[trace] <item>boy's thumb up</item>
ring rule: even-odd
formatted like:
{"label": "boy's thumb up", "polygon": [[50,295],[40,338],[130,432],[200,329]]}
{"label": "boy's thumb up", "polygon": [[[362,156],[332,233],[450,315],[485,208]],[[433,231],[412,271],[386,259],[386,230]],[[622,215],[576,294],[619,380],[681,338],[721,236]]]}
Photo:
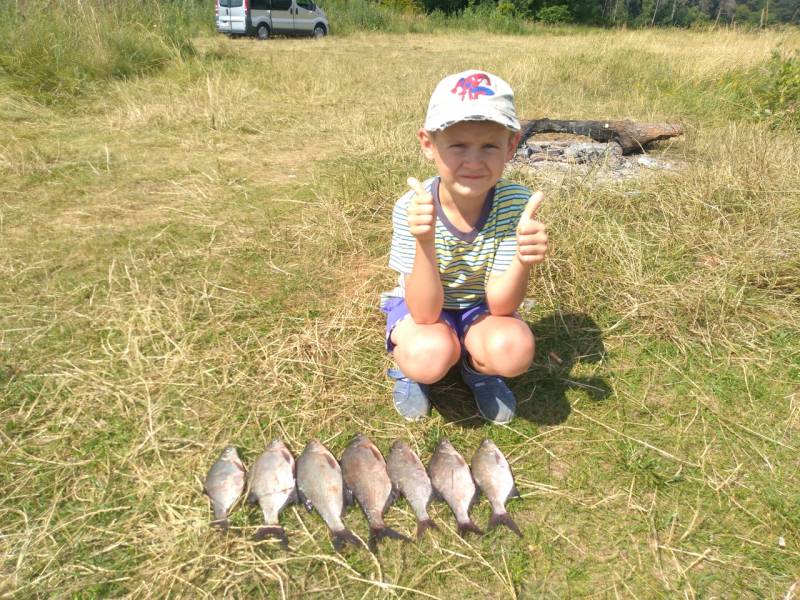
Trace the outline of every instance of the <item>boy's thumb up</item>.
{"label": "boy's thumb up", "polygon": [[544,193],[539,191],[533,194],[532,194],[525,207],[521,216],[521,221],[526,220],[535,220],[538,211],[544,199]]}
{"label": "boy's thumb up", "polygon": [[427,194],[421,182],[417,178],[413,177],[407,177],[407,183],[412,190],[414,191],[417,196],[423,196]]}
{"label": "boy's thumb up", "polygon": [[537,213],[544,199],[544,194],[540,190],[531,196],[523,210],[517,228],[517,252],[519,260],[523,265],[530,266],[537,264],[543,261],[547,252],[548,238],[545,225],[536,219]]}

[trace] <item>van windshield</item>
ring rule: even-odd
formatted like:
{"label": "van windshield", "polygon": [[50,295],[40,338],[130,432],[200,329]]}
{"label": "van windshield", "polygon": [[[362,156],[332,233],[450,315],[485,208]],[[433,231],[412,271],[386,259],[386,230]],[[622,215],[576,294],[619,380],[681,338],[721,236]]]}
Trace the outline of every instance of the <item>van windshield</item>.
{"label": "van windshield", "polygon": [[219,0],[219,4],[221,7],[234,8],[238,8],[242,6],[244,0]]}

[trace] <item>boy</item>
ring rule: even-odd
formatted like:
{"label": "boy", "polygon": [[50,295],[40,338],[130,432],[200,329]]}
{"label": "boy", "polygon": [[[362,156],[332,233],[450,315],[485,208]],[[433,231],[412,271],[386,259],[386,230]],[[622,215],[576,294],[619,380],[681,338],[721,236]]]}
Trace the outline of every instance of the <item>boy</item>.
{"label": "boy", "polygon": [[517,402],[502,378],[520,375],[530,367],[534,353],[534,335],[515,311],[525,296],[530,268],[544,259],[547,248],[545,226],[534,218],[544,196],[540,192],[532,196],[528,188],[500,179],[506,162],[513,157],[521,134],[510,86],[496,75],[478,71],[468,71],[443,78],[432,93],[424,125],[418,133],[423,155],[434,163],[439,175],[423,183],[409,177],[410,191],[398,200],[393,211],[393,234],[389,266],[400,273],[399,287],[384,297],[382,310],[387,313],[386,343],[399,368],[388,370],[394,380],[394,406],[408,420],[420,419],[429,413],[428,388],[460,360],[463,379],[473,391],[480,414],[489,421],[503,423],[512,420]]}

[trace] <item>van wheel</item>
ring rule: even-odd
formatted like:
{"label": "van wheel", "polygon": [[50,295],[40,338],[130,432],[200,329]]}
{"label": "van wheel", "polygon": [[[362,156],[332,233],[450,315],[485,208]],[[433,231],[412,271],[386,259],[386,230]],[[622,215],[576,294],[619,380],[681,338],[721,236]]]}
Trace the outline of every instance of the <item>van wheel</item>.
{"label": "van wheel", "polygon": [[313,32],[313,36],[318,39],[323,37],[327,34],[325,27],[321,24],[317,24],[314,28]]}
{"label": "van wheel", "polygon": [[270,32],[268,26],[262,22],[257,28],[256,33],[258,40],[267,40],[270,36]]}

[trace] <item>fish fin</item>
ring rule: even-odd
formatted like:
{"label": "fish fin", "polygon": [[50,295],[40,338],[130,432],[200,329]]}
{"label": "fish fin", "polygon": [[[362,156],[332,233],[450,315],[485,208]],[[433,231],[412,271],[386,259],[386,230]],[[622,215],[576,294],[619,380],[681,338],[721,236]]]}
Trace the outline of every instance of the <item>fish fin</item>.
{"label": "fish fin", "polygon": [[338,531],[331,531],[332,543],[335,550],[339,552],[343,549],[345,544],[349,543],[355,546],[361,546],[363,542],[347,529],[342,529]]}
{"label": "fish fin", "polygon": [[496,514],[498,513],[493,513],[490,518],[487,529],[490,530],[500,525],[504,525],[515,533],[521,538],[524,537],[520,529],[508,513]]}
{"label": "fish fin", "polygon": [[425,519],[419,520],[417,524],[416,535],[416,539],[419,540],[421,539],[425,531],[430,528],[438,529],[436,523],[429,518]]}
{"label": "fish fin", "polygon": [[385,527],[370,527],[369,548],[373,553],[377,553],[377,542],[385,538],[397,539],[409,542],[410,540],[408,537],[388,527],[384,526]]}
{"label": "fish fin", "polygon": [[289,548],[287,535],[284,528],[280,526],[266,526],[260,528],[255,534],[253,539],[256,541],[260,541],[269,538],[277,539],[280,543],[281,547],[285,550]]}
{"label": "fish fin", "polygon": [[383,508],[384,513],[395,503],[398,497],[393,487],[388,496],[385,504]]}
{"label": "fish fin", "polygon": [[230,524],[229,519],[225,518],[219,521],[215,521],[213,524],[218,527],[219,527],[222,532],[228,532],[230,528]]}
{"label": "fish fin", "polygon": [[370,445],[368,448],[378,462],[382,462],[385,463],[385,460],[383,456],[380,452],[374,445]]}
{"label": "fish fin", "polygon": [[343,485],[343,510],[351,506],[355,503],[355,498],[353,493],[351,489],[345,485]]}
{"label": "fish fin", "polygon": [[223,513],[222,515],[218,516],[215,510],[215,518],[211,522],[211,527],[217,527],[223,532],[227,532],[230,528],[230,524],[226,514]]}
{"label": "fish fin", "polygon": [[247,501],[249,504],[253,504],[253,505],[258,503],[258,497],[254,491],[250,491],[247,497]]}
{"label": "fish fin", "polygon": [[483,535],[484,533],[471,519],[466,522],[462,523],[458,523],[458,532],[461,537],[465,537],[467,532],[472,532],[478,535]]}
{"label": "fish fin", "polygon": [[228,531],[229,527],[228,515],[227,511],[220,506],[216,503],[212,502],[213,510],[214,514],[214,518],[211,523],[212,527],[213,526],[219,527],[222,531]]}
{"label": "fish fin", "polygon": [[508,498],[521,498],[521,495],[515,484],[514,484],[509,494]]}
{"label": "fish fin", "polygon": [[295,504],[300,502],[299,497],[299,495],[297,487],[295,487],[297,486],[293,487],[291,492],[288,498],[286,503],[289,504]]}
{"label": "fish fin", "polygon": [[311,502],[305,495],[299,487],[297,487],[297,500],[306,508],[308,512],[312,512],[313,506]]}
{"label": "fish fin", "polygon": [[472,497],[470,501],[470,508],[476,504],[479,500],[481,492],[481,488],[480,487],[476,485],[475,490],[475,492]]}

